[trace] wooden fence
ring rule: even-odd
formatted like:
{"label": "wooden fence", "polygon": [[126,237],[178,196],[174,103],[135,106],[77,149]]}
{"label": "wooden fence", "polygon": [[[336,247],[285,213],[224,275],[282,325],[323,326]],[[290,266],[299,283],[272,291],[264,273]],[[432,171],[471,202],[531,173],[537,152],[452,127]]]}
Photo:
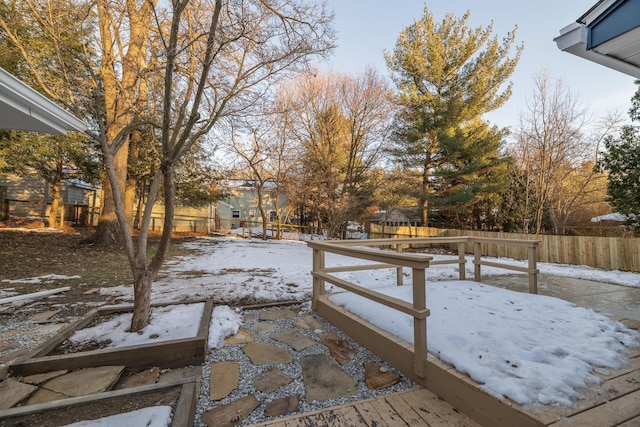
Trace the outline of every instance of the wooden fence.
{"label": "wooden fence", "polygon": [[[537,240],[541,242],[538,248],[538,262],[544,262],[579,265],[585,265],[610,270],[617,270],[635,272],[640,272],[640,238],[618,237],[538,235],[517,233],[488,232],[482,231],[442,229],[429,227],[401,226],[384,226],[372,224],[370,231],[370,238],[409,237],[447,237],[470,236],[507,239]],[[483,245],[483,256],[504,257],[522,260],[528,259],[526,252],[523,248],[504,245]],[[473,247],[468,247],[464,249],[468,254],[473,252]]]}

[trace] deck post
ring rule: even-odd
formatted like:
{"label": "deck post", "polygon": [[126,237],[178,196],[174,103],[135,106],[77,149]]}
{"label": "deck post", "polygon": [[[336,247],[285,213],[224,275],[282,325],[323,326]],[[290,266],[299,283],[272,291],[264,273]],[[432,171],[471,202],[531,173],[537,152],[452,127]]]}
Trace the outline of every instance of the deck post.
{"label": "deck post", "polygon": [[464,242],[459,242],[458,245],[458,257],[459,279],[461,280],[465,280],[466,276],[465,266],[466,262],[465,255],[465,249],[466,243]]}
{"label": "deck post", "polygon": [[[312,303],[312,310],[317,310],[318,298],[326,293],[325,282],[324,280],[314,275],[313,278]],[[312,271],[315,272],[323,270],[325,266],[325,254],[323,250],[318,249],[314,248],[313,250]]]}
{"label": "deck post", "polygon": [[537,265],[537,243],[529,247],[528,248],[528,258],[529,280],[529,294],[537,294],[537,272],[538,274]]}
{"label": "deck post", "polygon": [[[419,319],[414,317],[414,371],[417,376],[424,379],[426,375],[425,369],[425,365],[427,358],[427,318]],[[426,280],[425,269],[413,268],[413,307],[417,310],[426,310]]]}
{"label": "deck post", "polygon": [[481,242],[475,240],[474,245],[474,281],[479,282],[481,282]]}
{"label": "deck post", "polygon": [[[403,268],[404,267],[400,266],[396,268],[397,282],[397,286],[402,286],[403,284]],[[399,254],[403,251],[402,246],[402,244],[396,244],[396,250]]]}

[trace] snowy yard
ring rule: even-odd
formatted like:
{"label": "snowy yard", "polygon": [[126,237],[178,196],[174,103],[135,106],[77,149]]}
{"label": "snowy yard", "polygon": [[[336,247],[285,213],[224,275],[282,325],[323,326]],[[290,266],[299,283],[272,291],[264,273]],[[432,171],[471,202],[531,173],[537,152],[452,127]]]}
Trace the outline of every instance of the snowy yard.
{"label": "snowy yard", "polygon": [[[427,307],[432,311],[428,321],[428,346],[430,353],[466,372],[493,395],[506,396],[523,405],[550,404],[569,405],[580,396],[580,388],[599,379],[594,373],[617,368],[627,363],[626,353],[639,342],[638,334],[600,314],[553,297],[516,292],[466,281],[457,281],[458,274],[454,265],[439,265],[428,268]],[[156,303],[213,297],[217,301],[228,304],[238,301],[270,302],[309,299],[311,294],[311,250],[302,242],[249,240],[222,238],[201,238],[186,244],[200,252],[167,266],[161,278],[154,284],[152,301]],[[338,293],[328,285],[328,293],[334,291],[333,300],[408,341],[412,341],[412,318],[396,313],[347,293]],[[590,267],[537,263],[541,273],[606,282],[631,287],[640,287],[640,274],[598,270]],[[348,272],[346,280],[407,300],[411,294],[411,286],[395,287],[395,269]],[[223,307],[214,313],[215,330],[225,335],[234,333],[242,322],[242,317]],[[118,302],[131,302],[132,287],[102,288],[101,293],[113,296]],[[350,265],[353,260],[327,253],[326,266]],[[169,322],[170,313],[163,313],[161,323],[186,324],[184,312],[177,311],[175,320]],[[505,274],[505,270],[484,267],[483,276]],[[468,277],[473,277],[471,260],[467,262]],[[222,336],[211,336],[211,344],[219,343]],[[152,333],[163,335],[157,328]],[[518,265],[526,263],[510,260]]]}

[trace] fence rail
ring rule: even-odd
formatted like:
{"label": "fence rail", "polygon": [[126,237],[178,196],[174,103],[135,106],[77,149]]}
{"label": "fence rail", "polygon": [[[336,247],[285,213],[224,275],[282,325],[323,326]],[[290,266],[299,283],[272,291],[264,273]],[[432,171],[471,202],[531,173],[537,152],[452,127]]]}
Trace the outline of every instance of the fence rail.
{"label": "fence rail", "polygon": [[[579,265],[584,265],[603,269],[636,272],[640,272],[640,238],[622,237],[537,235],[530,234],[443,229],[429,227],[387,226],[372,224],[370,231],[370,238],[439,237],[446,237],[469,236],[506,239],[527,240],[540,240],[537,255],[539,262],[544,262]],[[506,245],[483,245],[482,256],[503,257],[526,260],[528,256],[527,251],[521,247]],[[474,249],[469,246],[464,247],[467,253],[472,253]]]}
{"label": "fence rail", "polygon": [[[537,293],[537,282],[536,251],[539,241],[489,238],[467,236],[411,239],[403,238],[356,240],[343,240],[311,241],[306,243],[313,251],[312,275],[313,279],[312,308],[316,312],[321,304],[327,304],[325,283],[329,283],[358,295],[414,317],[414,374],[423,379],[426,375],[424,362],[427,357],[427,331],[426,322],[430,312],[427,307],[426,282],[426,269],[435,264],[450,263],[458,265],[460,280],[465,280],[465,264],[464,249],[466,244],[470,244],[474,249],[474,281],[481,282],[481,266],[486,265],[500,268],[527,272],[529,276],[529,293]],[[364,287],[335,276],[331,273],[352,271],[397,268],[400,273],[403,267],[411,268],[412,286],[412,302],[407,302]],[[515,246],[524,248],[527,252],[529,262],[527,268],[506,264],[483,260],[480,251],[482,246]],[[415,244],[431,245],[436,244],[449,244],[459,249],[458,254],[450,259],[437,261],[427,254],[402,252],[402,246]],[[371,261],[375,264],[326,267],[326,252],[351,258]],[[395,245],[397,252],[378,250]],[[402,275],[398,273],[396,285],[403,286]]]}

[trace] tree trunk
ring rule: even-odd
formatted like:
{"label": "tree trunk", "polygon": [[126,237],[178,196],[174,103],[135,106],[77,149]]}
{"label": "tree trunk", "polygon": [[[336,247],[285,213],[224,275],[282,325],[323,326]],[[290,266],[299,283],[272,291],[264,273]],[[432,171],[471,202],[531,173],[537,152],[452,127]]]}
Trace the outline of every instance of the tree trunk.
{"label": "tree trunk", "polygon": [[51,206],[49,216],[49,228],[56,228],[58,224],[57,221],[57,216],[59,208],[60,202],[60,190],[62,178],[62,163],[58,163],[56,169],[53,181],[51,187]]}
{"label": "tree trunk", "polygon": [[[127,219],[131,230],[134,226],[135,205],[136,191],[138,179],[134,176],[129,176],[127,173],[127,182],[125,192],[125,211]],[[139,150],[141,138],[141,132],[135,129],[131,132],[128,156],[128,164],[134,165],[138,161],[139,155]]]}
{"label": "tree trunk", "polygon": [[[171,239],[175,209],[175,190],[174,163],[168,162],[161,167],[163,176],[164,192],[165,194],[163,232],[156,252],[148,266],[145,252],[147,247],[146,243],[148,226],[142,225],[140,232],[135,260],[130,260],[134,277],[134,310],[131,323],[130,332],[137,332],[145,328],[150,322],[151,310],[150,306],[152,285],[165,258]],[[157,192],[150,193],[147,203],[156,203]]]}
{"label": "tree trunk", "polygon": [[[104,184],[104,196],[97,229],[93,241],[96,245],[103,246],[122,246],[122,234],[116,213],[115,203],[111,184],[107,178]],[[114,156],[114,167],[118,176],[118,184],[123,195],[125,190],[128,151],[124,145]]]}
{"label": "tree trunk", "polygon": [[257,190],[258,200],[258,206],[262,220],[262,225],[263,233],[262,240],[267,240],[268,237],[267,234],[268,225],[265,210],[263,204],[263,188],[261,184],[260,187],[255,190]]}
{"label": "tree trunk", "polygon": [[427,196],[429,189],[429,172],[426,166],[423,172],[422,188],[421,203],[421,219],[422,223],[421,225],[425,227],[428,226],[428,200]]}
{"label": "tree trunk", "polygon": [[137,332],[142,330],[150,323],[151,309],[151,296],[152,284],[156,274],[143,267],[134,270],[134,302],[133,315],[130,328],[130,332]]}

